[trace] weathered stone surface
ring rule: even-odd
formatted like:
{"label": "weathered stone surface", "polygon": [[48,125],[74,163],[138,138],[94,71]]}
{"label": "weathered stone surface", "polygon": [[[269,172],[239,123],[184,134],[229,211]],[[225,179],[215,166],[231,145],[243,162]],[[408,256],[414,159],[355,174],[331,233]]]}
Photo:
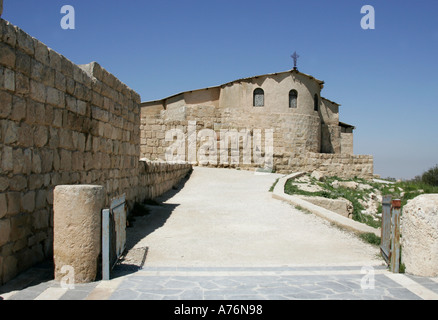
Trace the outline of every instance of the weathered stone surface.
{"label": "weathered stone surface", "polygon": [[342,181],[334,180],[331,185],[336,189],[340,187],[348,188],[351,189],[355,190],[357,189],[359,184],[353,181]]}
{"label": "weathered stone surface", "polygon": [[13,99],[12,110],[11,115],[11,119],[15,121],[20,121],[26,117],[26,100],[20,97],[14,96]]}
{"label": "weathered stone surface", "polygon": [[4,82],[3,84],[5,89],[11,91],[11,92],[15,91],[15,72],[12,70],[6,68],[5,70],[4,68]]}
{"label": "weathered stone surface", "polygon": [[30,87],[30,82],[29,78],[24,75],[20,73],[16,73],[15,86],[16,84],[16,93],[22,95],[26,95],[29,93]]}
{"label": "weathered stone surface", "polygon": [[54,247],[55,279],[59,281],[66,275],[61,270],[63,266],[69,266],[74,267],[75,283],[85,283],[95,281],[97,273],[98,259],[101,248],[101,243],[100,239],[101,231],[101,210],[103,209],[105,198],[104,188],[100,186],[86,185],[61,186],[54,188]]}
{"label": "weathered stone surface", "polygon": [[9,115],[11,111],[12,107],[12,96],[8,93],[2,90],[0,90],[0,106],[1,104],[2,108],[0,108],[0,119],[3,118],[7,118]]}
{"label": "weathered stone surface", "polygon": [[15,52],[10,46],[2,42],[0,42],[0,64],[10,68],[14,68],[15,66],[16,57]]}
{"label": "weathered stone surface", "polygon": [[42,83],[32,80],[30,80],[30,97],[36,101],[39,102],[45,103],[46,101],[46,87]]}
{"label": "weathered stone surface", "polygon": [[3,273],[2,277],[3,283],[4,283],[10,280],[17,275],[18,270],[17,267],[17,259],[15,256],[11,255],[6,257],[3,260]]}
{"label": "weathered stone surface", "polygon": [[438,276],[438,194],[425,194],[408,201],[407,205],[403,207],[402,221],[401,225],[402,245],[402,261],[405,265],[407,273],[420,276],[434,277]]}
{"label": "weathered stone surface", "polygon": [[26,33],[22,30],[18,28],[17,29],[17,44],[18,48],[19,48],[27,54],[31,56],[33,55],[35,51],[33,39],[30,35]]}
{"label": "weathered stone surface", "polygon": [[313,178],[319,181],[323,181],[324,177],[323,173],[322,173],[319,171],[316,170],[311,173],[311,178]]}
{"label": "weathered stone surface", "polygon": [[[140,136],[140,96],[95,63],[87,65],[86,72],[69,60],[4,20],[0,20],[0,218],[3,224],[1,232],[2,242],[7,242],[1,249],[0,285],[28,266],[44,258],[49,258],[53,252],[53,190],[55,186],[66,184],[91,184],[108,186],[104,199],[108,204],[110,198],[125,193],[130,207],[134,201],[155,197],[172,188],[190,169],[189,165],[175,169],[164,164],[156,164],[153,174],[148,167],[139,166],[140,150],[138,143]],[[165,151],[165,145],[157,143],[155,147],[160,152]],[[77,266],[75,271],[81,273],[81,267]],[[166,130],[161,124],[159,130]],[[100,229],[94,233],[100,235]]]}
{"label": "weathered stone surface", "polygon": [[326,209],[337,213],[348,218],[352,218],[353,206],[351,202],[345,199],[330,199],[322,197],[304,196],[299,195],[298,197],[304,200]]}
{"label": "weathered stone surface", "polygon": [[0,220],[0,228],[1,232],[0,233],[0,247],[6,243],[8,242],[11,230],[10,224],[10,220],[8,219],[4,219]]}
{"label": "weathered stone surface", "polygon": [[1,167],[3,172],[8,172],[13,170],[13,151],[12,147],[10,147],[4,146],[2,151],[1,158]]}
{"label": "weathered stone surface", "polygon": [[5,193],[1,193],[0,196],[0,219],[4,217],[7,213],[7,200],[6,195]]}
{"label": "weathered stone surface", "polygon": [[20,211],[20,209],[21,197],[19,192],[8,192],[7,195],[7,204],[8,202],[7,213],[9,215],[14,215],[19,213]]}
{"label": "weathered stone surface", "polygon": [[22,209],[26,212],[32,213],[35,208],[35,191],[30,191],[22,195],[21,201],[21,205]]}

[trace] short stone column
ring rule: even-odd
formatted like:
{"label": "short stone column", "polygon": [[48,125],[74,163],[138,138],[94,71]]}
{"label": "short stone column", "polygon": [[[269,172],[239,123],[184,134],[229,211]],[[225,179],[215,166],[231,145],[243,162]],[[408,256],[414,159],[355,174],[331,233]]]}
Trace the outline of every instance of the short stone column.
{"label": "short stone column", "polygon": [[401,228],[402,250],[402,262],[405,266],[406,273],[419,276],[434,277],[438,277],[438,194],[425,194],[408,201],[408,203],[403,208]]}
{"label": "short stone column", "polygon": [[105,201],[105,194],[103,186],[87,185],[61,185],[54,188],[54,250],[55,280],[62,281],[66,276],[68,270],[68,276],[73,278],[74,283],[86,283],[95,281],[99,264],[98,258],[101,251],[101,214]]}

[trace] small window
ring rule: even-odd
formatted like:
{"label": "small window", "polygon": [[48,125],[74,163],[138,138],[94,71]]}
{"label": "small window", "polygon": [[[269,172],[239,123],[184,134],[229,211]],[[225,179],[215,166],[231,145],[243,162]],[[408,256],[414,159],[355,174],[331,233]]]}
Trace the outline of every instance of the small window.
{"label": "small window", "polygon": [[318,96],[316,93],[314,96],[314,111],[319,111],[319,101]]}
{"label": "small window", "polygon": [[260,88],[258,88],[254,90],[253,97],[253,106],[256,107],[260,107],[264,106],[264,91]]}
{"label": "small window", "polygon": [[289,93],[289,108],[297,108],[297,100],[298,94],[296,90],[291,90]]}

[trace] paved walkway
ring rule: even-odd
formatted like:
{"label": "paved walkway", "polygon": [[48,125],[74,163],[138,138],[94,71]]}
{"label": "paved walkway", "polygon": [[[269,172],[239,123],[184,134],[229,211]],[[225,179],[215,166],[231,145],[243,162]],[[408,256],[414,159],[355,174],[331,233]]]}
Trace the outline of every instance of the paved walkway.
{"label": "paved walkway", "polygon": [[8,291],[0,294],[5,300],[407,300],[438,300],[438,279],[435,279],[390,273],[383,267],[340,266],[288,267],[243,268],[235,267],[204,268],[200,267],[145,267],[131,273],[117,267],[113,279],[109,281],[98,281],[88,284],[76,284],[73,289],[61,288],[60,283],[51,280],[52,270],[47,266],[39,266],[22,275],[7,285]]}
{"label": "paved walkway", "polygon": [[53,267],[48,263],[37,266],[0,288],[0,297],[6,300],[136,300],[181,300],[263,300],[324,299],[438,299],[438,280],[388,272],[379,256],[378,248],[365,243],[352,234],[339,229],[314,215],[301,212],[284,202],[273,199],[267,190],[280,175],[256,175],[252,172],[224,169],[195,168],[191,178],[183,185],[160,198],[161,206],[150,206],[151,214],[143,217],[137,217],[133,227],[128,229],[128,254],[123,262],[116,266],[111,281],[98,281],[83,285],[76,284],[74,289],[61,288],[60,283],[53,281]]}
{"label": "paved walkway", "polygon": [[137,221],[136,229],[130,232],[137,248],[148,247],[146,266],[166,266],[241,267],[246,266],[253,267],[311,265],[382,265],[378,248],[366,244],[350,233],[334,227],[328,222],[312,214],[305,214],[285,202],[274,199],[268,190],[281,174],[257,175],[252,172],[240,170],[196,167],[190,178],[181,190],[161,199],[163,206],[154,208],[153,214]]}

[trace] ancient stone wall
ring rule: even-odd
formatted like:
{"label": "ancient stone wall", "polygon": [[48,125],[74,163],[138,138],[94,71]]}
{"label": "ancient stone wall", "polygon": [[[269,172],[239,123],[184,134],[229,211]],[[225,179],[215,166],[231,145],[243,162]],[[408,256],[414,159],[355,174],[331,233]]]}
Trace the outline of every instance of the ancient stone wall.
{"label": "ancient stone wall", "polygon": [[353,133],[351,133],[341,132],[341,137],[340,141],[341,147],[341,153],[346,154],[353,154]]}
{"label": "ancient stone wall", "polygon": [[53,231],[53,190],[56,185],[81,184],[102,185],[105,189],[105,206],[109,205],[111,198],[125,193],[130,205],[149,196],[155,196],[170,189],[177,179],[189,170],[190,166],[178,167],[176,171],[170,166],[155,166],[140,162],[140,96],[96,63],[78,66],[13,25],[0,18],[0,284],[9,280],[19,272],[52,255]]}
{"label": "ancient stone wall", "polygon": [[335,154],[314,153],[309,152],[304,154],[291,154],[289,157],[288,163],[289,164],[277,167],[277,172],[282,173],[295,172],[299,171],[310,172],[317,170],[321,172],[326,176],[336,176],[340,178],[352,178],[356,177],[360,178],[369,179],[373,179],[373,157],[368,155]]}
{"label": "ancient stone wall", "polygon": [[171,164],[166,162],[143,160],[140,161],[139,176],[138,197],[141,199],[153,199],[161,195],[175,187],[182,179],[188,175],[192,168],[192,166],[188,164]]}
{"label": "ancient stone wall", "polygon": [[[311,172],[319,169],[327,175],[348,178],[356,177],[368,179],[373,178],[373,157],[366,155],[316,153],[320,146],[318,138],[321,134],[318,124],[318,119],[305,115],[300,116],[284,114],[275,114],[257,119],[254,115],[229,113],[226,117],[219,117],[211,112],[200,112],[194,112],[192,107],[188,107],[185,112],[196,122],[196,132],[198,133],[205,128],[214,130],[218,140],[217,145],[220,149],[220,129],[228,129],[243,130],[247,129],[251,132],[258,127],[264,133],[264,128],[274,128],[273,137],[273,161],[275,171],[279,173],[288,173],[300,171]],[[174,142],[165,141],[165,133],[172,129],[180,129],[186,138],[185,153],[187,161],[189,155],[188,130],[189,120],[176,120],[172,121],[163,119],[160,113],[154,114],[142,109],[140,151],[142,157],[153,160],[166,160],[165,152]],[[257,164],[245,165],[243,161],[243,139],[239,144],[239,164],[225,164],[220,162],[220,154],[217,155],[217,164],[210,166],[225,167],[256,168],[261,166]],[[265,152],[265,134],[261,136],[261,152]],[[196,151],[200,148],[203,142],[197,138],[196,145]],[[331,145],[334,149],[340,150],[340,145],[335,146]],[[333,130],[333,134],[340,134],[339,130]],[[255,137],[251,136],[253,142]]]}

